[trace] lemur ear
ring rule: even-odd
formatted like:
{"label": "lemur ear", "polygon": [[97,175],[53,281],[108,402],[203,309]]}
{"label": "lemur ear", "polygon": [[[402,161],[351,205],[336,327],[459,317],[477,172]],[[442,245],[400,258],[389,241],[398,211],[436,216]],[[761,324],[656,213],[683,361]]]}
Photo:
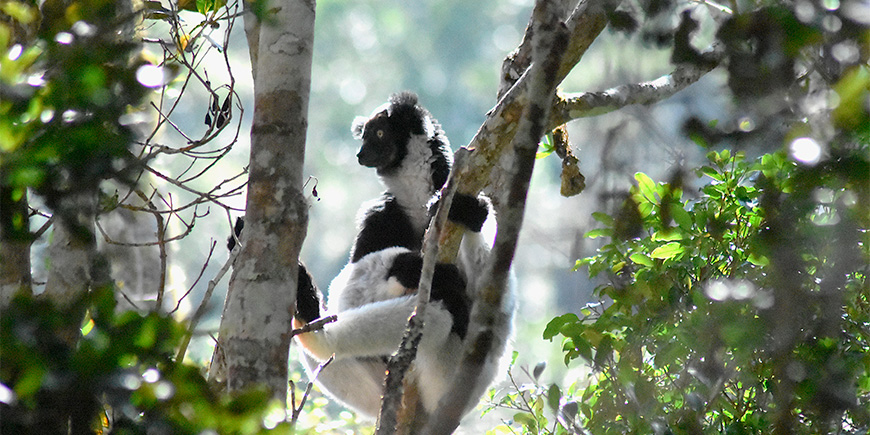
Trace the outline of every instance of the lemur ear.
{"label": "lemur ear", "polygon": [[424,116],[422,120],[422,127],[423,131],[427,138],[432,138],[435,134],[436,129],[433,124],[430,116]]}
{"label": "lemur ear", "polygon": [[358,140],[362,138],[363,130],[364,126],[368,119],[362,116],[358,116],[354,118],[351,127],[351,131],[354,139]]}

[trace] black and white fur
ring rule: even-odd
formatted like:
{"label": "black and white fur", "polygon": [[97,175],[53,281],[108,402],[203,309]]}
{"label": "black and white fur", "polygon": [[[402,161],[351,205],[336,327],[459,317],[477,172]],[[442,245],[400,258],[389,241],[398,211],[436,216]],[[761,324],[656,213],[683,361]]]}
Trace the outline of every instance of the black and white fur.
{"label": "black and white fur", "polygon": [[[377,416],[383,389],[386,356],[396,351],[416,302],[415,296],[422,260],[418,252],[430,215],[428,207],[446,181],[452,158],[446,137],[428,111],[418,105],[416,95],[404,93],[392,96],[388,104],[377,109],[367,121],[355,120],[353,134],[364,141],[358,156],[361,165],[374,167],[387,189],[383,196],[365,206],[358,235],[351,251],[350,261],[330,285],[328,306],[325,314],[338,314],[338,320],[321,330],[296,336],[305,351],[303,358],[310,369],[333,354],[337,357],[317,378],[320,386],[337,399],[366,416]],[[479,198],[457,195],[450,211],[450,219],[469,227],[460,249],[459,267],[447,264],[437,264],[432,289],[432,301],[426,313],[425,326],[414,367],[408,375],[417,382],[424,409],[433,411],[451,383],[453,374],[460,361],[477,277],[483,269],[489,249],[479,232],[489,213],[488,203]],[[476,395],[482,394],[497,373],[498,358],[493,358],[485,367],[479,385],[472,386]],[[299,310],[296,327],[319,317],[319,313]],[[512,321],[497,332],[496,340],[505,345],[512,328]],[[512,314],[514,310],[514,298],[508,298],[503,309]],[[317,295],[312,286],[306,293]],[[300,286],[300,298],[307,291]]]}
{"label": "black and white fur", "polygon": [[350,261],[355,262],[370,253],[394,246],[400,246],[413,250],[420,250],[422,243],[422,236],[429,222],[428,205],[434,194],[445,185],[452,163],[452,155],[447,138],[440,126],[425,109],[418,105],[416,95],[409,93],[401,93],[392,96],[387,104],[376,109],[368,119],[357,117],[351,127],[354,137],[363,141],[357,156],[359,164],[368,167],[375,168],[386,189],[382,196],[364,205],[360,223],[360,230],[351,249]]}

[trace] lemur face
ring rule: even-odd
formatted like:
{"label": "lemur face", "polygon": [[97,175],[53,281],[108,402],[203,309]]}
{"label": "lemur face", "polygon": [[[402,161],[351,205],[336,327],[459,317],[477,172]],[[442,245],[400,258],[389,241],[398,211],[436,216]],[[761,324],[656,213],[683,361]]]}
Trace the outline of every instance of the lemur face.
{"label": "lemur face", "polygon": [[401,160],[402,156],[399,149],[400,133],[396,131],[395,123],[391,121],[386,110],[378,113],[368,120],[362,128],[362,146],[357,156],[359,164],[368,167],[381,169],[393,166]]}

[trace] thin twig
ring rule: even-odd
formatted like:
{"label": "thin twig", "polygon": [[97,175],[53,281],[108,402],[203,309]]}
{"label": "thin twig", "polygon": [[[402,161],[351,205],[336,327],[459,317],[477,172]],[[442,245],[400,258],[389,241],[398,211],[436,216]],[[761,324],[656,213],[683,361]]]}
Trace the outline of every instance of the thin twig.
{"label": "thin twig", "polygon": [[178,311],[183,301],[193,290],[199,282],[204,274],[210,262],[210,260],[214,252],[217,242],[212,241],[207,257],[202,267],[193,283],[189,287],[185,293],[179,298],[174,309],[167,313],[171,315]]}
{"label": "thin twig", "polygon": [[190,321],[190,324],[177,353],[176,362],[182,362],[193,333],[199,321],[205,313],[213,292],[217,285],[230,268],[241,250],[241,246],[237,245],[232,251],[225,263],[213,279],[209,281],[205,294],[202,301]]}
{"label": "thin twig", "polygon": [[325,325],[337,321],[337,315],[331,315],[329,316],[323,317],[306,324],[302,327],[291,331],[291,338],[303,333],[305,333],[323,329]]}
{"label": "thin twig", "polygon": [[295,389],[292,385],[292,380],[291,383],[291,404],[292,414],[289,427],[294,428],[300,414],[308,398],[309,397],[315,381],[322,370],[334,360],[335,356],[333,355],[326,360],[319,364],[312,374],[312,378],[308,383],[300,403],[298,407],[295,407]]}

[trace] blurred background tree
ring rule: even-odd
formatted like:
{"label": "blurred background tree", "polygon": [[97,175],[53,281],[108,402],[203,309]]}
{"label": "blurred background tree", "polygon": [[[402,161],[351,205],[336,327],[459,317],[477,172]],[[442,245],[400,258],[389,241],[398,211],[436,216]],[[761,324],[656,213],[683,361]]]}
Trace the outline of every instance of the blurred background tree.
{"label": "blurred background tree", "polygon": [[[689,88],[658,104],[633,106],[568,123],[567,131],[588,185],[583,194],[567,199],[556,194],[561,162],[553,156],[538,161],[515,269],[523,292],[516,342],[522,344],[515,368],[550,360],[549,371],[536,372],[492,400],[530,411],[488,414],[529,431],[766,433],[771,430],[867,431],[868,363],[867,239],[868,83],[868,7],[862,0],[781,2],[687,2],[665,1],[621,2],[604,32],[561,86],[564,91],[599,90],[656,79],[680,65],[707,63],[704,53],[711,45],[722,58],[721,65]],[[114,36],[132,31],[124,12],[108,1],[48,1],[40,9],[32,2],[3,1],[0,16],[0,121],[3,296],[21,287],[43,293],[55,262],[48,247],[60,217],[82,211],[63,202],[80,190],[91,194],[99,224],[83,250],[113,261],[90,278],[109,276],[120,302],[141,312],[158,311],[189,320],[202,300],[207,302],[185,358],[201,365],[211,353],[225,284],[215,278],[226,257],[221,246],[235,215],[242,214],[250,110],[250,63],[241,32],[231,32],[237,5],[205,2],[183,5],[147,2],[148,17],[135,45]],[[348,2],[318,1],[306,169],[312,176],[309,236],[301,254],[323,288],[345,262],[355,228],[350,224],[362,199],[375,197],[381,189],[373,175],[355,163],[356,144],[348,130],[354,116],[367,114],[395,90],[413,89],[445,128],[455,148],[468,143],[496,100],[502,59],[521,42],[531,1]],[[36,406],[26,396],[51,385],[54,377],[23,372],[3,353],[3,406]],[[328,427],[353,427],[352,418],[332,407]],[[4,316],[4,347],[23,336]],[[323,401],[316,401],[318,412],[304,414],[303,427],[316,427]],[[537,338],[553,315],[546,337],[562,339],[560,347]],[[594,277],[571,270],[578,258]],[[137,376],[145,375],[148,358],[140,356]],[[55,348],[27,341],[43,354]],[[167,346],[181,338],[161,332]],[[78,328],[74,318],[61,329]],[[131,356],[118,363],[129,370]],[[689,176],[699,167],[703,178]]]}

